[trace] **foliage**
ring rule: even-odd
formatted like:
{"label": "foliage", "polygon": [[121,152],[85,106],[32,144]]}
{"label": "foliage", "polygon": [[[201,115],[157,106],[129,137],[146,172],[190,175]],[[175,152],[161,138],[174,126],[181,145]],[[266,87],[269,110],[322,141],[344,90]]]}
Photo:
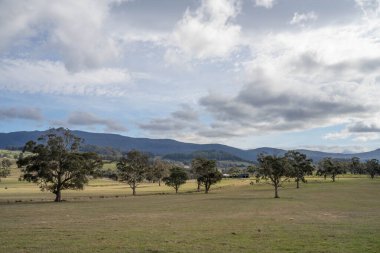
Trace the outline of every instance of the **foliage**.
{"label": "foliage", "polygon": [[327,176],[331,176],[333,182],[335,182],[335,179],[337,175],[345,173],[346,166],[344,162],[342,161],[338,161],[331,159],[333,158],[328,157],[321,160],[318,164],[318,166],[317,175],[322,176],[326,179]]}
{"label": "foliage", "polygon": [[10,167],[12,164],[10,160],[8,159],[2,159],[0,165],[0,182],[2,177],[5,178],[9,175],[10,175]]}
{"label": "foliage", "polygon": [[206,150],[202,151],[196,151],[188,154],[186,153],[179,153],[167,154],[162,158],[166,159],[185,162],[186,161],[190,161],[197,158],[202,158],[220,161],[236,161],[243,162],[244,160],[239,157],[236,156],[231,154],[224,151],[216,150]]}
{"label": "foliage", "polygon": [[365,167],[363,163],[361,163],[360,158],[356,157],[352,157],[354,158],[351,158],[349,166],[349,171],[353,174],[365,174],[366,172],[366,171]]}
{"label": "foliage", "polygon": [[169,169],[173,167],[172,166],[169,162],[161,160],[162,159],[155,159],[153,162],[152,166],[150,166],[148,170],[146,175],[146,179],[149,181],[158,182],[159,186],[161,186],[161,182],[163,178],[167,176],[169,172]]}
{"label": "foliage", "polygon": [[118,178],[119,180],[125,182],[129,185],[132,190],[133,195],[136,195],[136,188],[145,178],[146,172],[149,167],[149,161],[148,156],[136,150],[132,150],[127,153],[126,157],[121,158],[117,164]]}
{"label": "foliage", "polygon": [[38,184],[41,189],[49,191],[56,195],[55,202],[61,202],[61,191],[67,189],[83,189],[84,184],[88,183],[88,176],[94,174],[96,170],[101,168],[102,162],[100,158],[94,153],[80,153],[79,150],[81,139],[72,134],[68,129],[61,128],[56,130],[52,130],[46,135],[39,137],[40,144],[33,141],[26,142],[23,152],[31,152],[33,155],[24,156],[20,156],[17,162],[18,166],[22,167],[23,177],[24,180]]}
{"label": "foliage", "polygon": [[374,178],[376,174],[380,174],[380,169],[379,160],[375,159],[371,159],[366,162],[365,167],[366,172],[369,174],[372,179]]}
{"label": "foliage", "polygon": [[188,177],[186,172],[183,168],[179,167],[175,167],[170,169],[170,175],[167,177],[163,178],[163,180],[167,186],[173,187],[177,194],[179,187],[183,184],[185,184]]}
{"label": "foliage", "polygon": [[286,157],[280,157],[269,155],[260,154],[257,159],[259,164],[259,175],[264,179],[270,179],[271,184],[274,186],[275,192],[275,198],[279,198],[278,192],[278,188],[281,187],[283,182],[286,181],[291,174],[290,167]]}
{"label": "foliage", "polygon": [[289,165],[289,176],[296,179],[295,180],[298,185],[295,187],[299,188],[299,182],[301,181],[305,183],[307,182],[305,178],[306,175],[311,175],[314,169],[311,159],[308,159],[306,155],[301,153],[297,151],[288,151],[285,155],[286,158]]}
{"label": "foliage", "polygon": [[220,173],[217,169],[215,160],[210,160],[203,158],[197,158],[192,160],[192,170],[197,179],[198,185],[198,192],[199,190],[201,185],[205,185],[205,191],[206,195],[209,192],[211,185],[215,184],[220,181],[221,181],[222,177],[222,173]]}

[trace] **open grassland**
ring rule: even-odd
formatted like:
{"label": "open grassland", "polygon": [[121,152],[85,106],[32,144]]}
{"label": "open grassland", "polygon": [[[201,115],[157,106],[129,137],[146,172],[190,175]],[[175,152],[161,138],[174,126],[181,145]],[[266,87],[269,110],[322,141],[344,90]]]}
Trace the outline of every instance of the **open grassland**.
{"label": "open grassland", "polygon": [[371,180],[366,177],[340,177],[335,184],[319,178],[310,178],[308,184],[304,184],[297,190],[294,183],[288,183],[280,191],[280,199],[274,199],[271,186],[264,184],[249,185],[250,180],[227,179],[212,188],[209,194],[193,192],[196,186],[194,182],[189,182],[180,189],[181,193],[176,195],[173,189],[163,186],[159,187],[155,184],[144,184],[136,190],[139,196],[133,197],[127,185],[107,180],[98,179],[91,181],[84,191],[63,191],[63,198],[68,201],[61,203],[50,202],[54,196],[49,193],[41,193],[35,185],[18,181],[15,169],[12,176],[0,181],[0,252],[264,252],[380,252],[380,179]]}

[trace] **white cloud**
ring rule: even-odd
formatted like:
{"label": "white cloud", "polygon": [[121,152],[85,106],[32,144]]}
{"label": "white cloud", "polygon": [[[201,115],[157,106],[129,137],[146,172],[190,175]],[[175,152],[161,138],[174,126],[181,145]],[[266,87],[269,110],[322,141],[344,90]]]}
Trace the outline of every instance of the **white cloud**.
{"label": "white cloud", "polygon": [[302,13],[295,12],[291,21],[290,20],[290,24],[295,25],[295,24],[302,25],[307,22],[314,21],[315,21],[318,19],[318,15],[314,12]]}
{"label": "white cloud", "polygon": [[116,121],[108,119],[104,119],[97,116],[87,112],[77,111],[70,114],[68,119],[67,120],[67,124],[71,126],[87,126],[102,125],[106,127],[105,131],[110,132],[126,132],[127,128],[120,123]]}
{"label": "white cloud", "polygon": [[273,7],[275,3],[275,0],[255,0],[256,7],[257,6],[264,7],[269,9]]}
{"label": "white cloud", "polygon": [[238,0],[227,0],[211,1],[203,0],[200,7],[194,11],[187,10],[184,15],[181,21],[178,22],[169,40],[169,48],[166,53],[166,61],[169,63],[177,63],[184,60],[189,60],[193,59],[204,60],[212,58],[224,58],[230,56],[233,51],[236,50],[240,42],[240,33],[241,27],[233,23],[233,19],[237,16],[240,10],[240,5]]}
{"label": "white cloud", "polygon": [[379,17],[380,11],[380,1],[378,0],[355,0],[356,4],[360,7],[366,19],[371,19]]}
{"label": "white cloud", "polygon": [[105,26],[109,12],[110,5],[116,1],[96,1],[86,0],[78,1],[74,0],[62,1],[39,0],[25,1],[18,1],[6,0],[0,2],[0,52],[7,52],[10,48],[19,46],[30,47],[34,48],[30,53],[37,50],[40,55],[46,52],[53,54],[58,54],[63,60],[68,70],[75,71],[79,71],[88,68],[92,68],[101,66],[106,63],[113,61],[118,57],[120,50],[110,31]]}
{"label": "white cloud", "polygon": [[89,95],[120,96],[126,93],[128,85],[131,83],[131,75],[127,70],[115,68],[104,68],[82,71],[73,73],[68,71],[61,62],[41,61],[33,62],[33,61],[4,59],[0,61],[0,90],[5,90],[17,92],[56,94],[83,95]]}

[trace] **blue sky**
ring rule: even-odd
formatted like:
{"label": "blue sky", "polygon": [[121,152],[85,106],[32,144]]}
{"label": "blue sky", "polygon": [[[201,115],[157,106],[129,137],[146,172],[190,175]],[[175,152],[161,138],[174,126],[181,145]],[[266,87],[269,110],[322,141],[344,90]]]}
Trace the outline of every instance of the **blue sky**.
{"label": "blue sky", "polygon": [[380,71],[380,0],[374,0],[202,0],[145,0],[53,1],[41,0],[19,1],[5,0],[0,2],[0,132],[39,130],[60,126],[87,131],[115,133],[136,137],[167,138],[196,143],[220,143],[242,148],[254,148],[264,146],[283,148],[306,148],[325,151],[352,152],[376,149],[380,143]]}

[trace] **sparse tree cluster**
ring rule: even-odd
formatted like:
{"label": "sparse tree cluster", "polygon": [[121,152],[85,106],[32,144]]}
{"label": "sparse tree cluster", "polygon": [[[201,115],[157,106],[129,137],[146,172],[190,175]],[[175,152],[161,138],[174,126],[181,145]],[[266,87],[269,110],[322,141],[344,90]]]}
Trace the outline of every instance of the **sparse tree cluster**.
{"label": "sparse tree cluster", "polygon": [[11,172],[10,168],[12,164],[10,160],[5,158],[1,160],[0,165],[0,180],[1,182],[1,178],[6,178],[9,174],[10,176],[10,170]]}
{"label": "sparse tree cluster", "polygon": [[[60,128],[54,130],[39,138],[37,142],[31,141],[27,142],[22,153],[18,157],[17,164],[22,170],[22,179],[31,182],[38,184],[41,189],[49,191],[56,195],[55,201],[62,201],[61,192],[66,189],[83,189],[89,178],[98,176],[111,178],[128,184],[132,190],[132,194],[136,196],[136,190],[139,184],[145,181],[157,182],[160,187],[162,181],[168,186],[173,188],[177,194],[179,189],[188,180],[189,174],[197,181],[197,190],[200,191],[203,187],[205,194],[209,193],[211,186],[222,180],[223,174],[218,170],[216,161],[203,158],[194,158],[191,162],[191,170],[187,171],[181,167],[159,159],[152,160],[147,154],[134,150],[124,153],[116,165],[116,170],[109,169],[103,170],[102,159],[95,153],[80,151],[82,140],[74,135],[67,129]],[[278,191],[285,181],[292,179],[296,182],[296,188],[300,188],[300,182],[307,183],[306,176],[311,175],[315,169],[313,161],[304,154],[297,151],[288,151],[283,157],[277,156],[260,154],[257,159],[258,165],[252,165],[244,170],[236,167],[230,168],[227,172],[232,175],[239,175],[244,172],[247,176],[255,176],[257,183],[263,178],[274,187],[274,197],[279,198]],[[362,163],[359,158],[355,157],[350,160],[338,160],[330,158],[325,158],[318,162],[316,169],[316,174],[325,178],[330,177],[334,183],[337,176],[348,171],[353,174],[368,174],[372,178],[380,174],[380,165],[378,159],[372,159]],[[9,176],[11,163],[9,159],[2,159],[0,163],[0,178]]]}

